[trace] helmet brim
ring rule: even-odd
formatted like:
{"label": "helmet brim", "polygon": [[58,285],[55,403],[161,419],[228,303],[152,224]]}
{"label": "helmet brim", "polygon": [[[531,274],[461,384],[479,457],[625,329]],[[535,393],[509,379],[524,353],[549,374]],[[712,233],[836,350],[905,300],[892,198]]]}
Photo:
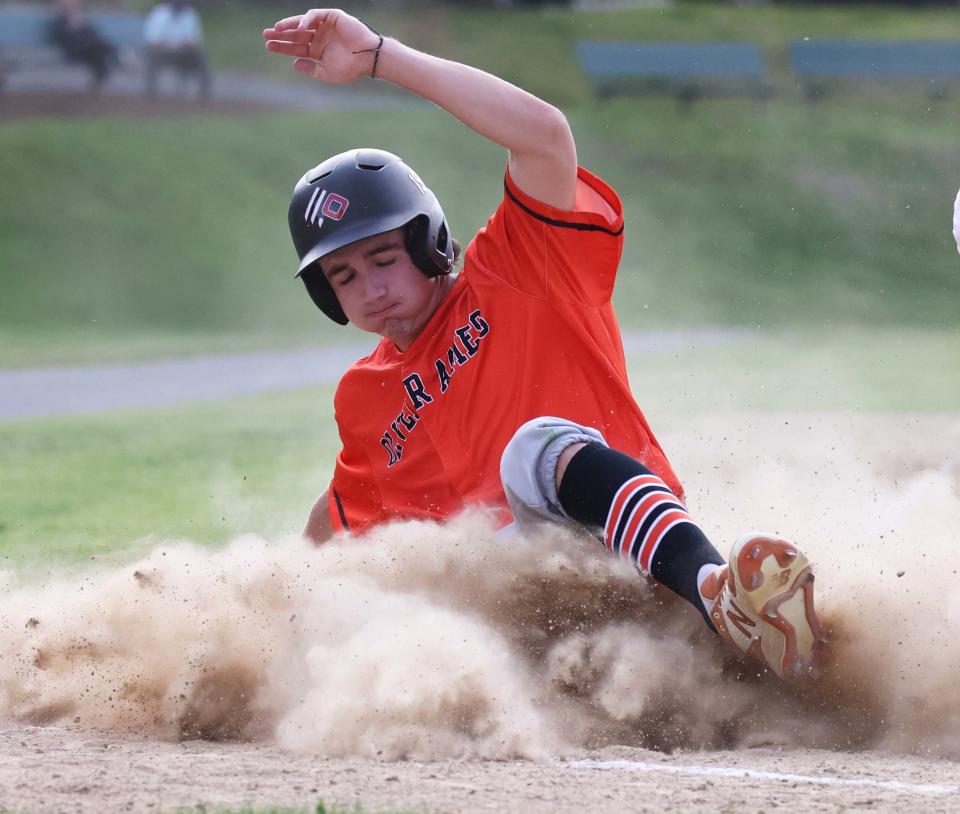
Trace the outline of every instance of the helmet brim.
{"label": "helmet brim", "polygon": [[333,252],[364,239],[385,233],[404,226],[419,215],[411,218],[407,215],[399,215],[394,222],[388,220],[385,225],[383,218],[378,218],[375,227],[378,231],[370,232],[371,225],[364,221],[359,221],[348,230],[339,231],[328,238],[320,241],[303,257],[296,272],[295,277],[299,277],[302,272],[327,255]]}

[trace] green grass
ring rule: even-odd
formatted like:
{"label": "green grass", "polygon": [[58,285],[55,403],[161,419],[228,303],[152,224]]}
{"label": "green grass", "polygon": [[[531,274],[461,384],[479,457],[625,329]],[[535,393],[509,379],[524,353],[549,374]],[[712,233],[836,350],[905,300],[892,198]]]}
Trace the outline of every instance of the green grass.
{"label": "green grass", "polygon": [[628,351],[632,389],[655,428],[724,412],[748,410],[765,412],[852,411],[860,413],[948,413],[960,411],[960,330],[899,329],[894,331],[824,327],[822,331],[789,331],[773,334],[745,333],[728,343],[711,345],[696,340],[657,349]]}
{"label": "green grass", "polygon": [[92,559],[129,558],[160,540],[185,539],[214,544],[249,531],[273,537],[300,532],[311,504],[328,482],[339,443],[332,422],[332,393],[328,390],[312,390],[253,398],[235,398],[225,402],[88,417],[0,423],[0,563],[38,565],[51,561],[78,563]]}
{"label": "green grass", "polygon": [[[520,83],[529,90],[564,106],[587,101],[590,89],[577,65],[573,47],[577,39],[667,41],[746,41],[760,44],[773,71],[773,80],[782,92],[791,92],[785,47],[792,39],[804,37],[896,38],[929,39],[960,37],[960,22],[951,8],[904,9],[889,5],[818,6],[781,4],[739,5],[726,2],[681,2],[670,8],[584,12],[562,7],[497,9],[434,4],[403,11],[369,3],[352,4],[348,10],[358,14],[384,33],[441,56],[468,62]],[[280,79],[294,79],[290,67],[262,50],[260,31],[292,10],[273,5],[225,6],[203,12],[212,61],[220,68],[258,72]]]}
{"label": "green grass", "polygon": [[623,308],[645,308],[642,323],[661,314],[669,321],[756,324],[768,328],[824,322],[958,324],[958,261],[949,230],[951,202],[960,173],[960,161],[946,134],[953,118],[927,113],[924,106],[882,111],[883,127],[877,128],[878,109],[853,105],[812,111],[776,103],[761,108],[748,102],[705,103],[695,117],[671,116],[664,103],[641,106],[626,102],[597,108],[588,127],[578,128],[582,153],[597,156],[592,165],[617,184],[626,206],[628,244],[623,267],[629,277],[620,281],[621,314],[628,325],[642,322]]}
{"label": "green grass", "polygon": [[[960,324],[960,273],[949,230],[950,207],[960,175],[955,99],[931,105],[920,89],[834,97],[812,106],[789,88],[773,101],[710,100],[683,111],[668,99],[592,101],[570,50],[575,38],[755,39],[776,55],[793,35],[960,37],[960,23],[950,9],[830,8],[683,3],[672,9],[583,14],[565,9],[501,11],[436,7],[411,13],[360,8],[416,45],[484,65],[564,105],[577,136],[581,161],[613,183],[625,201],[627,240],[616,301],[624,326],[635,328],[714,324],[760,327],[765,330],[840,324],[952,327]],[[438,192],[457,235],[468,239],[498,203],[504,155],[441,112],[421,107],[405,111],[266,114],[247,117],[196,116],[181,120],[25,121],[0,124],[0,168],[6,193],[0,199],[0,367],[150,357],[350,340],[351,335],[319,316],[292,275],[296,263],[285,226],[289,191],[304,169],[327,155],[360,144],[374,144],[401,153]],[[207,12],[210,45],[222,66],[252,70],[283,63],[260,51],[259,29],[277,15],[276,7],[244,6]]]}
{"label": "green grass", "polygon": [[[339,443],[332,418],[330,389],[317,389],[170,408],[126,412],[109,415],[0,423],[0,566],[32,571],[55,565],[101,564],[128,561],[161,541],[186,539],[215,546],[241,533],[254,533],[273,539],[300,531],[313,500],[328,482]],[[956,331],[823,331],[768,335],[747,333],[733,341],[713,346],[690,342],[628,352],[634,393],[658,432],[730,410],[785,411],[830,411],[938,413],[960,411],[960,334]]]}
{"label": "green grass", "polygon": [[[423,167],[437,154],[445,159],[436,190],[452,197],[462,179],[478,187],[485,176],[489,206],[497,199],[499,183],[488,167],[500,168],[496,148],[478,149],[460,172],[454,170],[460,126],[435,115],[426,119],[413,113],[401,115],[392,136],[378,114],[355,114],[333,117],[292,115],[245,118],[209,118],[167,122],[85,121],[72,122],[69,131],[47,120],[0,126],[0,171],[13,194],[0,198],[0,241],[4,258],[0,273],[5,295],[0,300],[0,363],[9,365],[51,356],[68,343],[74,358],[85,356],[83,347],[132,346],[138,356],[149,352],[150,338],[156,339],[156,355],[180,349],[184,337],[196,337],[197,351],[220,336],[246,337],[246,343],[328,340],[345,336],[317,312],[294,277],[296,259],[287,233],[286,210],[294,181],[315,160],[355,145],[358,132],[375,131],[370,140],[407,153]],[[472,223],[483,221],[477,209],[466,206]]]}
{"label": "green grass", "polygon": [[[441,114],[417,110],[390,114],[272,115],[242,120],[210,118],[168,122],[86,121],[73,122],[68,133],[46,121],[0,127],[0,171],[14,193],[0,200],[0,241],[4,254],[0,313],[0,365],[113,357],[139,357],[350,338],[317,313],[292,275],[295,265],[284,218],[291,184],[312,161],[362,140],[402,152],[443,199],[455,231],[466,237],[481,225],[500,197],[503,155]],[[780,103],[707,102],[685,116],[670,103],[618,101],[571,113],[583,161],[614,183],[626,203],[627,241],[616,302],[628,328],[713,323],[775,327],[821,323],[957,325],[960,314],[960,277],[949,231],[950,205],[960,171],[953,117],[915,105],[896,110],[866,105],[825,105],[812,112]]]}

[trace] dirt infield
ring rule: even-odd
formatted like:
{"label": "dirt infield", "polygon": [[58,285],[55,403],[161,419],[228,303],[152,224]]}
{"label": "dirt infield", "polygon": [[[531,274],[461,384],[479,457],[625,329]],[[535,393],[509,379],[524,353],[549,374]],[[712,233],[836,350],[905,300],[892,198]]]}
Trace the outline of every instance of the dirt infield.
{"label": "dirt infield", "polygon": [[666,811],[874,811],[953,812],[960,806],[960,765],[946,761],[870,753],[857,754],[769,748],[667,755],[635,748],[613,747],[581,755],[612,764],[610,768],[589,768],[562,761],[495,761],[390,762],[293,755],[267,744],[168,743],[120,738],[117,734],[58,728],[0,728],[0,804],[16,811],[102,812],[107,811],[157,812],[189,806],[308,806],[319,800],[347,805],[360,802],[369,813],[384,808],[437,812],[515,812],[539,814],[573,811],[607,814]]}
{"label": "dirt infield", "polygon": [[688,486],[691,508],[715,540],[731,540],[750,525],[791,534],[816,563],[818,602],[833,642],[822,680],[807,689],[790,689],[735,657],[704,629],[699,617],[585,538],[551,530],[529,540],[498,538],[482,516],[466,516],[444,527],[409,522],[377,531],[368,539],[311,548],[302,542],[241,539],[218,551],[176,541],[145,549],[141,560],[119,568],[29,577],[0,573],[0,804],[19,811],[169,810],[181,805],[310,804],[319,798],[368,806],[424,806],[428,811],[689,810],[877,810],[956,811],[960,805],[959,597],[956,592],[956,548],[960,531],[960,416],[740,415],[722,416],[661,434]]}

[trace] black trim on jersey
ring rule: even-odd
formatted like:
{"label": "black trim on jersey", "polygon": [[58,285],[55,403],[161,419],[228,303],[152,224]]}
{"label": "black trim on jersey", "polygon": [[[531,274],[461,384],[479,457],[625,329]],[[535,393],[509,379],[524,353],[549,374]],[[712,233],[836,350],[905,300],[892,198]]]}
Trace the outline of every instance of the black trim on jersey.
{"label": "black trim on jersey", "polygon": [[345,530],[349,531],[349,526],[347,521],[345,515],[341,500],[335,489],[331,486],[332,493],[336,504],[342,525]]}
{"label": "black trim on jersey", "polygon": [[623,224],[618,230],[614,231],[610,229],[599,225],[574,223],[549,218],[537,212],[526,205],[519,200],[510,189],[505,180],[504,185],[506,193],[511,200],[524,211],[535,218],[549,225],[558,227],[574,229],[584,231],[599,231],[604,232],[612,236],[619,236],[623,231]]}

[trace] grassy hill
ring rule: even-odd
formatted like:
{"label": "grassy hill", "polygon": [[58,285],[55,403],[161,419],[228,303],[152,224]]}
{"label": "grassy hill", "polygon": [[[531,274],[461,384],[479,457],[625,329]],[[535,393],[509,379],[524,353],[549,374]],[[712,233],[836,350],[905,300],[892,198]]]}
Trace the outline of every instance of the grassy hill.
{"label": "grassy hill", "polygon": [[[419,3],[406,11],[371,1],[346,5],[384,33],[439,55],[477,65],[521,84],[528,89],[566,107],[589,100],[589,88],[576,63],[573,46],[577,39],[671,41],[746,41],[760,44],[782,94],[792,91],[787,68],[786,46],[793,38],[820,37],[936,39],[960,37],[960,19],[950,7],[903,8],[888,4],[823,5],[749,4],[679,0],[672,7],[579,11],[564,6],[518,7],[508,10],[479,6]],[[228,5],[204,9],[204,21],[215,64],[222,68],[266,73],[279,78],[292,78],[291,71],[260,48],[260,31],[279,17],[299,11],[296,5]]]}
{"label": "grassy hill", "polygon": [[[624,198],[628,236],[616,302],[625,326],[633,328],[713,324],[820,329],[840,324],[923,325],[955,331],[960,322],[960,265],[949,234],[950,205],[960,179],[956,99],[931,104],[920,89],[864,94],[843,93],[814,105],[787,89],[770,102],[713,99],[683,110],[670,100],[591,100],[569,52],[576,36],[756,40],[775,53],[794,34],[848,33],[935,36],[957,31],[945,11],[851,10],[736,7],[696,3],[669,9],[583,15],[562,10],[512,12],[431,10],[431,27],[391,11],[384,27],[442,53],[459,53],[564,104],[578,139],[581,161],[608,179]],[[457,235],[468,238],[483,222],[500,197],[503,154],[436,110],[421,106],[390,114],[340,111],[140,121],[129,119],[13,122],[0,125],[0,167],[5,187],[0,202],[0,364],[165,354],[350,338],[318,315],[292,276],[295,258],[285,229],[288,194],[301,172],[327,155],[357,145],[378,145],[402,154],[439,194]],[[251,69],[268,64],[259,50],[258,27],[275,11],[248,8],[209,16],[208,27],[218,63]]]}

